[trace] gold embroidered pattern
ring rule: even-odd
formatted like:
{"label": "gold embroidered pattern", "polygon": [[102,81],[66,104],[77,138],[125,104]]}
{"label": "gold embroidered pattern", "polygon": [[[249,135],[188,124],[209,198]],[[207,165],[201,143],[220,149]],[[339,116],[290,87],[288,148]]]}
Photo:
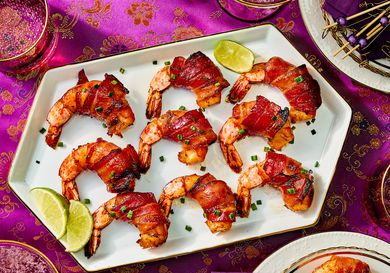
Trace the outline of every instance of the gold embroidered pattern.
{"label": "gold embroidered pattern", "polygon": [[132,38],[125,35],[116,35],[114,36],[110,36],[106,39],[103,40],[103,44],[99,51],[101,51],[100,56],[104,56],[111,55],[126,51],[130,51],[138,48],[138,43]]}
{"label": "gold embroidered pattern", "polygon": [[142,24],[145,26],[149,26],[151,20],[152,20],[156,13],[159,9],[159,7],[155,5],[155,1],[152,1],[148,0],[150,1],[145,1],[132,3],[129,9],[127,9],[127,13],[132,17],[134,25],[138,25]]}
{"label": "gold embroidered pattern", "polygon": [[75,59],[75,62],[81,62],[92,59],[96,54],[95,50],[89,46],[85,46],[83,49],[83,53]]}
{"label": "gold embroidered pattern", "polygon": [[101,0],[93,0],[93,4],[91,7],[88,3],[88,1],[83,1],[78,0],[74,1],[67,7],[66,12],[69,15],[73,15],[81,18],[85,18],[86,22],[93,27],[99,28],[101,22],[110,20],[112,17],[110,12],[111,10],[111,3],[105,3]]}
{"label": "gold embroidered pattern", "polygon": [[144,267],[145,269],[145,264],[143,263],[138,263],[140,264],[135,264],[127,266],[124,266],[116,268],[110,270],[111,273],[139,273]]}
{"label": "gold embroidered pattern", "polygon": [[53,33],[61,33],[62,40],[63,39],[72,39],[74,38],[74,34],[72,30],[73,28],[76,24],[78,20],[78,16],[76,15],[71,19],[70,20],[68,15],[64,16],[62,14],[58,13],[54,13],[50,18],[49,23],[49,31]]}
{"label": "gold embroidered pattern", "polygon": [[185,26],[180,26],[175,29],[173,34],[172,35],[172,39],[173,41],[177,41],[184,40],[196,37],[199,37],[204,35],[203,31],[193,26],[183,27]]}

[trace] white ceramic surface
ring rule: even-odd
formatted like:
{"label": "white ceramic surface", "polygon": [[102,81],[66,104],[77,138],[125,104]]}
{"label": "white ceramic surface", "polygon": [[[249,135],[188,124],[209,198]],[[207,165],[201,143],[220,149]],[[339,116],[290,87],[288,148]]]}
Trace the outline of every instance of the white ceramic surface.
{"label": "white ceramic surface", "polygon": [[[335,39],[329,33],[323,40],[322,36],[323,28],[326,24],[323,18],[322,10],[320,4],[323,1],[319,0],[300,0],[299,4],[302,16],[306,27],[310,35],[317,46],[322,52],[328,60],[344,73],[356,81],[368,86],[387,93],[390,93],[390,77],[387,77],[380,75],[362,67],[350,57],[343,60],[342,57],[345,53],[343,51],[333,58],[333,54],[339,47]],[[383,59],[382,62],[390,66],[390,62]]]}
{"label": "white ceramic surface", "polygon": [[[146,49],[84,63],[65,66],[48,71],[44,77],[38,90],[9,175],[10,186],[32,211],[45,223],[30,200],[29,189],[39,186],[52,188],[59,192],[61,188],[58,170],[63,159],[78,145],[92,142],[101,137],[122,147],[130,142],[138,151],[138,138],[147,121],[145,117],[145,105],[149,83],[154,74],[164,65],[164,61],[170,60],[179,55],[187,56],[196,51],[202,51],[214,61],[213,50],[220,39],[229,39],[242,43],[256,53],[258,60],[266,60],[275,55],[279,56],[296,65],[305,63],[313,77],[320,83],[323,103],[318,112],[315,123],[308,126],[304,123],[296,124],[295,143],[287,146],[282,152],[301,162],[306,169],[313,169],[315,177],[315,194],[312,207],[304,213],[295,213],[284,208],[280,193],[268,187],[253,190],[253,200],[261,199],[264,203],[246,219],[238,219],[231,230],[223,234],[211,234],[204,222],[201,209],[194,201],[187,200],[185,204],[175,203],[173,207],[175,213],[170,216],[171,223],[167,243],[155,249],[143,250],[136,243],[139,235],[135,227],[119,221],[115,221],[103,231],[100,246],[95,255],[88,260],[81,251],[73,254],[76,260],[86,269],[91,271],[126,264],[154,260],[227,244],[238,241],[292,230],[312,225],[317,221],[327,191],[347,132],[351,116],[351,109],[341,97],[285,38],[273,25],[265,25]],[[108,136],[100,121],[86,117],[74,116],[63,129],[60,141],[64,143],[65,147],[54,150],[48,147],[39,131],[43,127],[47,128],[46,115],[52,105],[70,88],[76,84],[78,71],[83,68],[90,79],[103,79],[104,73],[113,73],[130,91],[127,98],[134,111],[136,118],[135,124],[126,130],[123,138]],[[178,161],[177,154],[181,148],[179,144],[163,140],[153,146],[151,169],[136,183],[136,191],[152,191],[158,199],[163,186],[173,178],[194,173],[202,174],[200,165],[208,167],[206,171],[227,182],[236,191],[238,175],[232,172],[225,162],[217,142],[210,147],[205,162],[194,166],[186,166]],[[77,179],[80,195],[91,200],[90,210],[94,211],[97,207],[114,195],[107,192],[105,185],[94,172],[84,172]],[[186,90],[171,89],[163,94],[163,113],[169,109],[177,109],[182,105],[189,109],[197,108],[194,94]],[[245,169],[254,163],[250,158],[254,154],[258,155],[259,161],[265,159],[264,146],[268,146],[265,140],[259,137],[251,137],[241,141],[236,145],[243,159]],[[221,104],[206,109],[205,114],[217,134],[225,121],[231,114],[233,105],[223,102],[229,89],[225,89]],[[282,106],[288,106],[288,103],[280,91],[265,85],[255,85],[244,101],[254,100],[257,94],[261,94]],[[239,75],[221,67],[223,75],[232,85]],[[192,226],[192,232],[184,230],[186,225]],[[118,72],[122,66],[125,70],[124,75]],[[313,168],[316,161],[320,162],[319,168]],[[165,157],[164,163],[159,160],[161,154]],[[314,135],[310,134],[312,129],[318,132]],[[152,64],[153,60],[159,60],[157,65]]]}
{"label": "white ceramic surface", "polygon": [[271,255],[266,259],[252,273],[312,273],[314,269],[330,259],[331,255],[336,255],[354,258],[367,263],[370,267],[372,273],[381,273],[390,272],[390,244],[376,238],[358,233],[348,232],[327,232],[308,236],[298,239],[283,247]]}

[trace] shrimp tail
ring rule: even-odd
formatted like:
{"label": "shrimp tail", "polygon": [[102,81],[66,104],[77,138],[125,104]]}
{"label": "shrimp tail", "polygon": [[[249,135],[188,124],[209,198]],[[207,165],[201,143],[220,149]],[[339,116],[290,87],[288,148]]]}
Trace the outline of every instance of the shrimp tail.
{"label": "shrimp tail", "polygon": [[160,197],[158,202],[160,205],[164,214],[168,217],[172,206],[173,201],[172,199],[167,197],[164,192],[163,192]]}
{"label": "shrimp tail", "polygon": [[161,116],[162,102],[162,94],[160,91],[156,90],[150,90],[147,100],[146,116],[148,120],[152,118]]}
{"label": "shrimp tail", "polygon": [[247,218],[249,215],[249,210],[251,203],[251,196],[250,189],[246,188],[239,189],[240,192],[236,194],[237,204],[237,211],[238,215],[242,218]]}
{"label": "shrimp tail", "polygon": [[92,233],[91,238],[87,245],[84,247],[84,251],[85,255],[88,259],[94,255],[96,251],[100,244],[101,240],[101,230],[94,228]]}
{"label": "shrimp tail", "polygon": [[46,143],[52,148],[55,149],[57,145],[59,139],[62,131],[62,128],[60,127],[52,126],[50,125],[48,129],[48,132],[45,138],[46,139]]}
{"label": "shrimp tail", "polygon": [[145,143],[141,141],[140,140],[139,153],[138,151],[139,159],[139,168],[141,173],[146,173],[150,167],[151,163],[151,155],[152,151],[151,149],[151,145]]}
{"label": "shrimp tail", "polygon": [[248,79],[243,75],[241,75],[235,83],[231,89],[229,93],[226,98],[226,102],[229,102],[233,104],[239,102],[245,97],[249,90],[251,86],[251,85]]}
{"label": "shrimp tail", "polygon": [[238,152],[234,146],[233,144],[226,144],[222,142],[220,142],[220,144],[221,150],[227,163],[232,170],[236,173],[240,173],[241,172],[241,168],[243,164],[243,163]]}
{"label": "shrimp tail", "polygon": [[73,180],[69,181],[62,181],[62,193],[64,197],[68,200],[80,200],[80,199],[76,182],[74,181],[76,180]]}

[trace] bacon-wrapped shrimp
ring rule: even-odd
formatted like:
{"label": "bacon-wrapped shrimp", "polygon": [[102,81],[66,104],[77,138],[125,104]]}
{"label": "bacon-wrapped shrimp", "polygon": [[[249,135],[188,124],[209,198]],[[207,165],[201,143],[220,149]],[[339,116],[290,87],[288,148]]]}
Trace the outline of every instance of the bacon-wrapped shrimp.
{"label": "bacon-wrapped shrimp", "polygon": [[100,243],[101,231],[111,223],[116,218],[135,225],[138,229],[140,233],[140,239],[136,242],[143,248],[151,248],[156,247],[164,243],[168,236],[169,221],[162,211],[161,206],[157,203],[153,193],[145,193],[132,192],[119,194],[100,206],[93,214],[94,225],[92,235],[90,241],[85,247],[85,255],[89,258],[95,253]]}
{"label": "bacon-wrapped shrimp", "polygon": [[182,150],[178,155],[179,161],[188,165],[203,162],[208,150],[208,146],[216,141],[217,137],[208,121],[200,110],[192,110],[188,111],[180,110],[170,110],[161,116],[161,117],[153,119],[144,129],[140,137],[139,149],[140,167],[142,173],[146,173],[150,166],[151,162],[151,146],[163,138],[182,143]]}
{"label": "bacon-wrapped shrimp", "polygon": [[274,149],[279,150],[293,140],[294,138],[293,132],[290,126],[289,116],[289,112],[288,108],[282,109],[276,104],[261,96],[257,96],[256,101],[246,102],[236,105],[233,109],[233,115],[225,123],[221,129],[219,135],[219,140],[221,149],[226,161],[231,169],[237,173],[241,173],[242,162],[239,154],[234,145],[235,142],[247,136],[262,136],[268,139],[269,145]]}
{"label": "bacon-wrapped shrimp", "polygon": [[316,116],[316,111],[320,106],[322,102],[320,94],[320,88],[317,81],[312,78],[304,64],[296,67],[279,57],[272,57],[268,62],[255,64],[250,72],[241,74],[231,89],[227,97],[227,101],[234,103],[241,101],[245,96],[253,83],[262,83],[269,84],[281,90],[290,104],[290,113],[291,121],[294,122],[309,120]]}
{"label": "bacon-wrapped shrimp", "polygon": [[79,73],[79,81],[77,85],[66,92],[53,106],[48,113],[47,120],[49,124],[48,132],[46,136],[46,142],[51,148],[55,149],[62,131],[62,127],[67,123],[74,114],[88,115],[97,119],[104,121],[108,129],[108,135],[112,136],[114,134],[120,136],[124,129],[133,124],[135,118],[132,110],[125,97],[128,92],[121,82],[114,76],[106,73],[104,81],[88,81],[83,69]]}
{"label": "bacon-wrapped shrimp", "polygon": [[146,118],[150,119],[154,117],[159,117],[161,113],[162,103],[162,93],[170,86],[189,89],[196,94],[196,101],[199,106],[205,108],[220,103],[222,90],[230,85],[229,84],[222,74],[218,67],[205,55],[201,52],[196,52],[191,55],[186,60],[183,56],[175,57],[171,65],[168,65],[161,69],[154,77],[151,82],[147,102]]}
{"label": "bacon-wrapped shrimp", "polygon": [[166,216],[169,216],[173,200],[180,197],[188,196],[196,200],[202,208],[205,214],[206,219],[206,223],[212,233],[228,231],[231,227],[236,218],[236,203],[234,195],[228,185],[224,181],[218,180],[213,176],[208,173],[202,176],[200,176],[195,174],[179,177],[168,183],[164,188],[159,200],[159,202]]}
{"label": "bacon-wrapped shrimp", "polygon": [[257,187],[261,187],[268,184],[269,185],[280,190],[286,207],[293,211],[302,211],[306,210],[310,207],[313,197],[314,192],[313,185],[313,178],[311,174],[301,168],[301,163],[282,154],[278,154],[273,152],[267,152],[265,161],[256,164],[248,168],[245,172],[241,174],[238,181],[237,196],[237,208],[238,212],[241,217],[248,217],[251,204],[251,197],[250,190]]}
{"label": "bacon-wrapped shrimp", "polygon": [[346,257],[334,255],[332,255],[329,261],[328,261],[324,263],[319,267],[314,270],[313,273],[372,273],[368,264],[362,261],[350,257]]}
{"label": "bacon-wrapped shrimp", "polygon": [[140,178],[138,155],[133,146],[129,145],[123,149],[112,143],[106,141],[99,138],[96,142],[90,143],[80,146],[69,154],[62,163],[59,170],[59,175],[62,180],[62,194],[69,200],[80,200],[76,182],[75,179],[82,171],[87,169],[95,171],[107,186],[109,192],[117,193],[129,191],[133,191],[135,186],[135,180]]}

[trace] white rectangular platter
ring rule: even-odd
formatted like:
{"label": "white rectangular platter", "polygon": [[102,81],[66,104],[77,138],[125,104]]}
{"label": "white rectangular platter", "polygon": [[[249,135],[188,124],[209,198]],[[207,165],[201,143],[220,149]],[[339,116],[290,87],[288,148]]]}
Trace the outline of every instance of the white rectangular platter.
{"label": "white rectangular platter", "polygon": [[[201,209],[195,202],[187,199],[185,204],[174,202],[174,214],[170,216],[171,223],[167,242],[158,248],[146,250],[140,248],[136,242],[139,236],[137,228],[117,220],[103,230],[100,247],[92,258],[87,259],[82,251],[73,254],[76,259],[88,272],[125,264],[155,260],[228,244],[238,241],[284,232],[314,225],[318,219],[348,128],[351,116],[351,108],[327,82],[272,24],[255,27],[155,47],[83,63],[70,65],[50,70],[45,75],[38,89],[33,106],[10,172],[9,181],[11,187],[24,203],[45,223],[30,199],[29,190],[34,187],[49,187],[61,193],[61,185],[58,170],[64,158],[78,145],[92,142],[101,137],[122,147],[129,143],[138,149],[138,138],[147,121],[145,117],[146,101],[149,83],[155,73],[163,66],[164,62],[180,55],[187,57],[197,51],[201,51],[211,58],[220,68],[225,78],[233,85],[239,75],[220,66],[213,57],[213,50],[219,40],[226,39],[236,41],[250,48],[256,55],[256,62],[265,61],[274,56],[279,56],[295,65],[306,64],[311,74],[320,84],[323,103],[317,113],[316,121],[309,126],[304,123],[295,124],[295,143],[283,148],[283,153],[303,163],[303,168],[314,170],[315,182],[315,195],[311,208],[303,213],[295,213],[285,208],[279,191],[266,187],[252,190],[252,200],[262,200],[262,204],[245,219],[238,219],[230,231],[223,234],[211,234],[204,221]],[[74,116],[65,126],[60,140],[66,146],[54,150],[48,147],[39,131],[42,127],[47,128],[46,116],[51,106],[70,88],[76,84],[78,71],[84,68],[89,79],[103,80],[105,73],[112,73],[129,89],[128,100],[136,116],[136,124],[125,130],[123,138],[108,136],[100,121],[88,117]],[[210,146],[206,159],[202,164],[187,166],[178,161],[177,154],[181,148],[179,144],[162,140],[153,146],[151,169],[136,182],[136,191],[153,192],[157,200],[164,185],[176,177],[195,173],[204,174],[200,169],[201,165],[218,179],[224,180],[236,191],[238,176],[227,166],[217,142]],[[105,185],[94,172],[84,172],[77,179],[81,199],[89,198],[91,212],[115,195],[106,191]],[[258,155],[258,162],[265,158],[264,147],[269,145],[261,137],[249,137],[236,144],[244,163],[243,170],[254,164],[250,155]],[[188,109],[198,108],[195,102],[195,95],[187,90],[170,88],[163,95],[163,112],[184,106]],[[222,103],[206,109],[205,114],[217,134],[225,121],[231,114],[233,105],[223,102],[230,88],[224,89]],[[254,85],[244,101],[254,100],[259,93],[283,107],[289,105],[280,91],[265,85]],[[191,233],[185,229],[186,224],[192,227]],[[165,161],[160,163],[159,156],[165,156]],[[313,167],[317,160],[321,165],[317,168]],[[119,68],[124,68],[126,73],[120,74]],[[312,129],[316,130],[316,135],[311,134]],[[153,65],[154,60],[158,61],[158,65]]]}

